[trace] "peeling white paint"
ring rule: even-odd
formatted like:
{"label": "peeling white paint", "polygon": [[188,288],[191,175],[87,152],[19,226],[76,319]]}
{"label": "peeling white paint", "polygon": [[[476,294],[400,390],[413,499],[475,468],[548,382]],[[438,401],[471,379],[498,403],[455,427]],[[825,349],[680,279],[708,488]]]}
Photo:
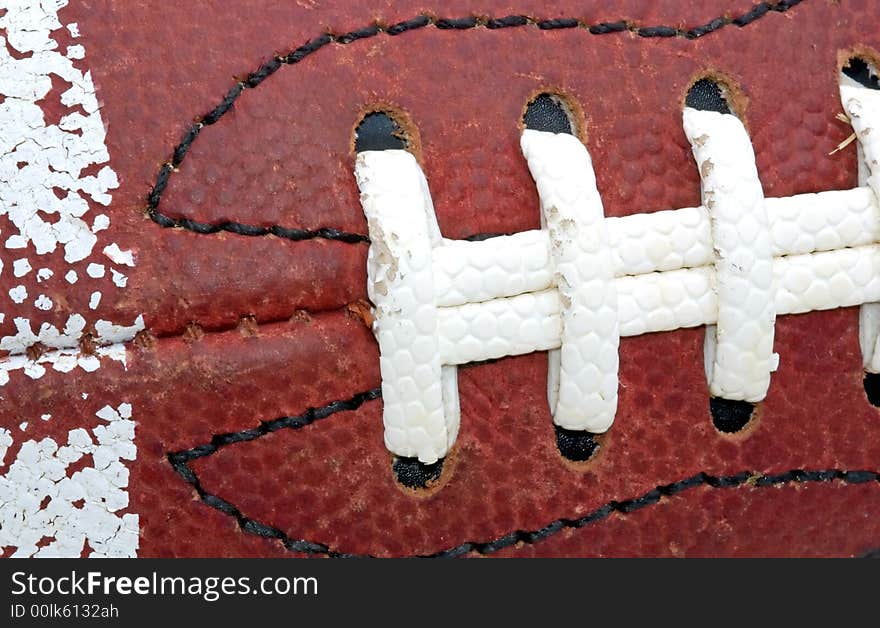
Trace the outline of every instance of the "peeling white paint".
{"label": "peeling white paint", "polygon": [[127,277],[115,269],[111,269],[112,279],[114,284],[119,287],[124,288],[127,284]]}
{"label": "peeling white paint", "polygon": [[124,345],[120,343],[96,348],[94,356],[84,354],[77,348],[65,348],[45,352],[38,358],[34,360],[25,355],[11,355],[0,362],[0,385],[4,385],[9,382],[11,372],[19,370],[32,379],[38,379],[44,375],[48,368],[65,373],[70,372],[78,368],[86,372],[93,372],[100,367],[102,358],[107,358],[126,366],[126,350]]}
{"label": "peeling white paint", "polygon": [[18,278],[27,275],[32,269],[28,259],[26,258],[22,258],[14,261],[13,264],[13,272],[14,276]]}
{"label": "peeling white paint", "polygon": [[[4,226],[3,243],[6,249],[26,249],[28,257],[18,255],[12,263],[14,276],[22,281],[8,292],[13,304],[33,306],[33,317],[23,314],[15,319],[16,333],[0,338],[0,347],[10,354],[0,359],[0,386],[9,379],[9,371],[20,370],[33,379],[45,373],[46,355],[34,363],[22,355],[36,341],[58,351],[54,358],[48,359],[56,370],[84,369],[93,370],[101,364],[94,356],[79,356],[78,344],[87,321],[81,314],[71,314],[63,331],[43,321],[58,299],[35,286],[52,278],[55,272],[47,266],[63,263],[69,267],[60,271],[69,285],[75,284],[83,272],[96,280],[106,275],[107,267],[90,259],[99,240],[97,234],[110,228],[109,212],[93,213],[96,205],[108,206],[112,199],[109,192],[119,186],[117,175],[109,165],[105,128],[90,71],[82,69],[85,49],[80,43],[60,47],[53,35],[65,25],[72,38],[80,36],[78,24],[62,24],[57,13],[68,0],[1,2],[5,11],[0,17],[0,204],[0,216],[5,216],[13,227],[10,233]],[[129,341],[144,325],[141,317],[133,325],[120,325],[102,321],[109,335],[102,344]],[[104,241],[99,249],[115,263],[134,266],[134,256],[116,243]],[[50,123],[43,108],[47,104],[70,108],[56,123]],[[125,288],[128,279],[120,273],[113,273],[114,289]],[[90,294],[89,309],[96,310],[103,295],[97,291]],[[53,79],[60,79],[68,85],[62,92],[53,92]],[[36,297],[28,303],[29,293]]]}
{"label": "peeling white paint", "polygon": [[93,278],[102,278],[105,274],[105,266],[100,264],[90,263],[87,267],[86,271],[88,275]]}
{"label": "peeling white paint", "polygon": [[9,290],[9,295],[13,302],[19,304],[24,302],[27,297],[27,290],[24,285],[19,285]]}
{"label": "peeling white paint", "polygon": [[66,54],[67,58],[72,59],[80,59],[84,58],[85,54],[85,48],[81,45],[71,45],[73,46],[68,46]]}
{"label": "peeling white paint", "polygon": [[40,310],[47,311],[51,310],[53,306],[52,300],[44,294],[40,294],[34,303],[35,307]]}
{"label": "peeling white paint", "polygon": [[[87,544],[93,549],[89,557],[135,557],[138,546],[138,514],[122,512],[129,507],[128,492],[129,470],[125,462],[134,460],[137,452],[134,441],[135,429],[130,404],[122,403],[115,409],[108,405],[95,414],[102,422],[91,429],[79,428],[67,432],[67,442],[60,445],[51,438],[24,441],[16,457],[0,480],[0,554],[9,548],[11,557],[79,557]],[[8,431],[0,430],[0,465],[14,439]],[[85,456],[91,456],[92,463],[72,473],[68,469]]]}
{"label": "peeling white paint", "polygon": [[[22,357],[27,348],[37,343],[53,349],[77,349],[87,324],[85,318],[78,314],[72,314],[68,318],[63,331],[48,323],[42,323],[38,331],[34,332],[30,321],[22,317],[15,317],[14,324],[18,333],[0,339],[0,350],[5,350],[12,354],[7,360],[17,357]],[[117,325],[105,320],[98,320],[95,324],[96,333],[93,337],[94,344],[104,346],[128,341],[145,328],[143,316],[138,316],[133,325],[127,326]]]}
{"label": "peeling white paint", "polygon": [[[106,206],[112,201],[109,191],[118,187],[117,174],[109,167],[104,125],[91,74],[81,69],[85,48],[77,43],[61,48],[52,36],[64,25],[72,37],[80,37],[77,23],[62,25],[57,14],[67,0],[17,0],[2,3],[0,54],[0,212],[14,228],[1,240],[6,249],[27,250],[27,258],[17,255],[12,272],[23,281],[8,293],[15,303],[23,304],[29,292],[35,294],[33,319],[26,314],[13,318],[15,332],[0,338],[0,349],[9,354],[0,360],[0,386],[8,382],[13,372],[37,380],[50,369],[63,373],[79,369],[88,373],[111,361],[126,365],[125,343],[145,326],[141,316],[130,326],[99,320],[94,325],[97,347],[92,355],[83,354],[78,346],[90,322],[82,313],[70,313],[61,330],[41,313],[53,307],[52,299],[35,286],[59,272],[71,286],[84,272],[97,278],[107,272],[101,264],[89,263],[99,239],[96,234],[110,227],[108,213],[93,214],[96,205]],[[103,407],[96,417],[82,417],[81,426],[59,439],[25,440],[5,474],[0,476],[0,555],[79,557],[87,542],[93,556],[135,556],[138,545],[138,515],[127,512],[129,471],[124,462],[136,459],[135,430],[130,403]],[[48,122],[42,106],[59,104],[71,109],[55,124]],[[0,466],[14,440],[9,430],[0,429]],[[51,92],[55,76],[70,85],[62,94]],[[27,355],[27,349],[38,342],[47,348],[34,358]],[[69,466],[90,455],[92,462],[74,473]],[[97,309],[102,294],[94,291],[89,306]],[[42,422],[56,418],[50,412],[38,414]],[[110,245],[121,251],[116,243],[101,242],[101,251]],[[18,426],[25,431],[28,420]]]}
{"label": "peeling white paint", "polygon": [[19,235],[11,235],[7,240],[5,246],[9,249],[19,249],[26,248],[27,244],[27,240]]}
{"label": "peeling white paint", "polygon": [[0,428],[0,467],[5,466],[5,457],[6,453],[13,442],[13,438],[11,433],[8,429]]}
{"label": "peeling white paint", "polygon": [[138,332],[145,328],[143,316],[139,315],[136,319],[134,325],[128,326],[117,325],[105,320],[100,320],[96,322],[95,327],[99,344],[111,344],[120,343],[129,340]]}
{"label": "peeling white paint", "polygon": [[100,214],[95,217],[93,223],[92,230],[93,234],[106,229],[109,227],[110,221],[108,216],[104,214]]}
{"label": "peeling white paint", "polygon": [[103,253],[115,263],[132,267],[135,265],[133,254],[131,250],[124,251],[120,249],[118,245],[115,242],[103,249]]}

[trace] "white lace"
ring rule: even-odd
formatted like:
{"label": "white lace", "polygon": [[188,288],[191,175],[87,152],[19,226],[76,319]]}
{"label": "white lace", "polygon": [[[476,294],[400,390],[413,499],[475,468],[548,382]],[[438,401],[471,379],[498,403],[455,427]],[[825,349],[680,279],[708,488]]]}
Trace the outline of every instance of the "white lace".
{"label": "white lace", "polygon": [[617,404],[619,337],[707,325],[705,363],[710,395],[755,403],[764,399],[779,358],[772,352],[775,316],[863,304],[860,335],[866,370],[880,372],[880,294],[880,167],[880,92],[844,80],[840,93],[860,146],[860,188],[765,200],[747,131],[734,115],[685,108],[683,123],[702,179],[702,206],[605,219],[588,151],[575,136],[525,130],[521,144],[540,197],[542,229],[478,241],[457,241],[441,238],[426,180],[413,155],[402,150],[360,152],[354,170],[370,232],[368,291],[375,308],[374,330],[379,343],[386,445],[392,453],[431,463],[444,456],[455,441],[460,420],[456,365],[543,350],[549,351],[548,400],[555,424],[565,428],[600,433],[612,426]]}

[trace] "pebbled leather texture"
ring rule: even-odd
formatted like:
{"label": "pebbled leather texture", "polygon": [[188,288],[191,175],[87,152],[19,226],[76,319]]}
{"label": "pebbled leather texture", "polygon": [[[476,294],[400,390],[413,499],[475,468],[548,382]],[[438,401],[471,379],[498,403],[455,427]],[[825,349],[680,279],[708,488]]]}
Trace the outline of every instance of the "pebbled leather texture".
{"label": "pebbled leather texture", "polygon": [[[64,19],[79,22],[107,131],[110,162],[120,179],[110,207],[112,238],[136,250],[126,289],[95,312],[110,320],[130,320],[142,313],[149,334],[128,347],[127,367],[113,361],[93,373],[48,373],[37,381],[17,375],[2,389],[1,425],[10,427],[46,412],[71,417],[36,429],[64,431],[105,404],[80,393],[99,389],[135,407],[137,460],[130,465],[129,511],[140,515],[140,556],[430,555],[460,548],[453,555],[864,555],[880,545],[880,487],[875,476],[845,476],[848,471],[880,472],[880,418],[863,393],[857,307],[778,318],[774,351],[784,356],[755,422],[739,435],[723,435],[712,427],[703,361],[702,328],[621,339],[618,415],[592,462],[573,466],[558,453],[547,401],[545,352],[460,369],[461,428],[437,485],[421,494],[397,486],[382,438],[381,400],[362,396],[380,386],[378,350],[357,303],[366,299],[367,242],[320,238],[298,241],[279,235],[204,234],[159,226],[146,215],[148,195],[189,128],[262,64],[326,32],[345,33],[431,14],[441,17],[530,15],[539,18],[577,18],[588,24],[629,22],[628,30],[595,35],[585,28],[543,30],[533,23],[502,28],[441,29],[434,25],[325,46],[296,65],[285,65],[253,89],[245,89],[228,113],[200,131],[162,193],[157,209],[170,219],[367,234],[354,179],[354,129],[365,111],[383,106],[402,113],[429,182],[441,232],[448,239],[539,228],[538,197],[519,147],[523,109],[535,93],[558,91],[576,106],[578,133],[589,149],[607,217],[700,205],[700,182],[681,123],[685,93],[696,77],[718,73],[737,89],[765,195],[774,197],[856,186],[856,147],[828,155],[852,130],[840,120],[839,70],[846,53],[880,51],[880,30],[872,2],[808,0],[738,26],[733,22],[696,39],[668,35],[754,10],[748,1],[501,2],[368,2],[280,3],[261,0],[168,4],[102,0],[63,8]],[[728,487],[702,481],[680,492],[654,490],[705,473],[718,478],[745,472],[750,479]],[[838,473],[766,485],[759,478],[796,471]],[[85,287],[64,286],[72,303],[88,301]],[[555,523],[599,512],[604,512],[578,527]],[[15,285],[7,272],[0,276],[0,295]],[[632,509],[625,501],[647,495],[644,505]],[[11,315],[0,328],[14,334]]]}

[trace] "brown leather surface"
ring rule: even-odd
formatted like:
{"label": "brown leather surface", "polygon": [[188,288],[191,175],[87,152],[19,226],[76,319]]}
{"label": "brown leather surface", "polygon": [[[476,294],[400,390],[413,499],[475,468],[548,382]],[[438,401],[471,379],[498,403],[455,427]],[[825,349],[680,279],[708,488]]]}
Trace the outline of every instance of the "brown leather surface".
{"label": "brown leather surface", "polygon": [[[782,359],[756,426],[735,437],[721,435],[710,425],[700,329],[622,340],[619,412],[599,458],[580,468],[565,463],[556,451],[546,400],[546,358],[542,353],[461,369],[462,431],[438,489],[421,497],[395,486],[381,433],[380,399],[298,429],[285,429],[227,446],[189,463],[203,490],[235,505],[241,520],[208,506],[170,466],[166,455],[210,443],[213,435],[244,430],[379,386],[377,347],[368,331],[344,306],[365,297],[365,244],[197,233],[157,226],[143,212],[157,175],[191,124],[216,106],[240,77],[328,30],[339,33],[427,14],[449,17],[525,14],[538,18],[577,17],[590,24],[628,20],[633,28],[662,25],[688,29],[721,15],[742,16],[751,2],[598,2],[444,3],[442,9],[422,2],[282,3],[249,0],[233,3],[88,2],[65,9],[64,17],[79,22],[106,123],[111,163],[122,183],[110,209],[112,238],[135,249],[138,261],[120,298],[103,302],[94,315],[115,320],[142,314],[157,341],[130,349],[127,370],[114,362],[92,374],[48,374],[37,383],[17,377],[4,389],[3,425],[40,407],[85,408],[80,388],[113,390],[136,407],[138,457],[131,474],[131,511],[141,515],[141,556],[300,555],[240,528],[241,521],[261,522],[294,540],[307,538],[336,552],[381,555],[429,554],[577,517],[697,474],[784,473],[793,470],[879,470],[880,418],[863,393],[856,309],[780,318],[775,346]],[[325,47],[297,65],[286,66],[242,96],[219,122],[203,129],[165,190],[158,209],[170,218],[367,233],[352,172],[352,133],[362,111],[381,104],[399,109],[418,132],[420,154],[444,236],[455,238],[486,232],[513,232],[538,227],[537,197],[518,147],[521,113],[532,94],[549,89],[564,94],[583,114],[581,134],[592,156],[607,216],[699,205],[699,178],[681,127],[681,105],[690,82],[707,72],[724,76],[741,94],[766,196],[852,187],[857,182],[855,148],[828,155],[851,131],[834,117],[841,110],[837,88],[841,57],[851,50],[880,50],[880,36],[871,2],[811,0],[743,26],[729,25],[698,39],[641,37],[634,30],[595,36],[585,29],[543,30],[534,25],[499,29],[440,30],[434,26]],[[507,555],[854,555],[880,546],[880,485],[838,481],[724,489],[702,485],[639,509],[502,550]],[[71,311],[83,310],[89,293],[66,285]],[[209,333],[184,340],[180,335],[193,322]],[[235,327],[247,315],[259,324],[245,334]]]}
{"label": "brown leather surface", "polygon": [[[592,154],[607,216],[698,205],[700,183],[681,126],[681,106],[690,81],[705,71],[723,73],[742,93],[749,103],[743,114],[753,138],[761,177],[767,196],[853,186],[856,177],[855,150],[827,155],[850,131],[836,119],[839,52],[876,43],[867,6],[853,1],[842,5],[803,4],[783,13],[771,12],[743,28],[731,24],[700,39],[641,37],[631,32],[593,35],[584,29],[541,30],[536,27],[451,31],[428,27],[393,37],[384,34],[347,45],[331,44],[297,65],[284,67],[254,90],[245,90],[230,113],[202,133],[171,180],[158,208],[167,215],[214,223],[232,220],[251,225],[309,229],[325,227],[366,234],[352,173],[352,133],[363,109],[381,104],[399,107],[418,131],[422,163],[429,180],[441,229],[447,237],[526,230],[538,225],[537,196],[518,147],[521,114],[532,93],[548,88],[568,96],[584,114],[582,134]],[[82,29],[108,132],[108,148],[122,185],[114,194],[110,238],[134,245],[138,264],[121,299],[105,299],[94,316],[121,321],[143,312],[156,334],[179,333],[190,321],[214,329],[232,326],[240,316],[253,315],[261,322],[283,319],[295,309],[326,310],[365,297],[363,271],[366,247],[316,240],[295,243],[269,236],[247,238],[158,229],[143,216],[147,193],[189,127],[218,104],[236,82],[272,58],[330,30],[340,33],[438,11],[418,3],[395,3],[393,8],[348,5],[317,9],[252,2],[210,8],[107,2],[67,8],[63,14],[94,26]],[[720,15],[739,16],[753,5],[746,2],[633,2],[621,7],[545,6],[445,6],[442,16],[533,14],[539,17],[578,16],[590,24],[625,19],[636,25],[701,25]],[[72,311],[82,311],[89,297],[61,285]],[[11,329],[11,315],[1,329]]]}

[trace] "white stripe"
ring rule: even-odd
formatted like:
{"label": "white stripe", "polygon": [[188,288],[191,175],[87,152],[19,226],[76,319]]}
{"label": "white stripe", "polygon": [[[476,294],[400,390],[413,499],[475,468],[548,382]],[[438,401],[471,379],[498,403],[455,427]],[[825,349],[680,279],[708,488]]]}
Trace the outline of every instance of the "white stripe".
{"label": "white stripe", "polygon": [[[14,228],[0,240],[7,251],[0,264],[18,276],[19,285],[7,294],[0,294],[0,323],[7,317],[4,303],[34,308],[25,316],[15,316],[16,333],[0,338],[0,349],[9,354],[0,358],[0,386],[8,382],[11,376],[39,378],[50,368],[65,373],[77,368],[89,373],[112,361],[126,362],[124,343],[145,327],[140,315],[130,326],[96,319],[90,312],[68,313],[62,330],[45,321],[47,311],[67,306],[61,299],[45,296],[59,294],[79,277],[89,291],[97,286],[97,274],[86,271],[100,232],[110,225],[106,214],[90,215],[96,205],[107,206],[111,200],[110,191],[119,185],[105,145],[105,127],[90,72],[81,70],[84,48],[78,44],[61,51],[52,34],[63,26],[57,14],[67,1],[18,0],[4,3],[0,24],[6,41],[0,41],[0,210]],[[67,443],[49,438],[23,440],[18,454],[0,476],[0,548],[15,547],[14,556],[79,557],[87,541],[95,557],[135,556],[138,546],[138,515],[128,511],[128,473],[126,462],[136,457],[131,406],[116,400],[97,414],[105,423],[92,428],[94,417],[83,417],[82,427],[67,432]],[[135,256],[112,242],[102,242],[112,262],[132,266]],[[82,354],[77,346],[91,323],[100,346],[93,354]],[[53,100],[71,110],[54,123],[46,118],[41,104]],[[0,460],[14,440],[9,430],[0,430]],[[89,454],[94,461],[68,476],[69,465]],[[52,74],[72,85],[62,93],[52,93]],[[49,349],[34,360],[27,356],[27,349],[39,342]],[[78,37],[76,25],[67,25],[71,36]],[[26,429],[30,421],[22,421],[19,429]],[[101,293],[94,289],[96,307]]]}

